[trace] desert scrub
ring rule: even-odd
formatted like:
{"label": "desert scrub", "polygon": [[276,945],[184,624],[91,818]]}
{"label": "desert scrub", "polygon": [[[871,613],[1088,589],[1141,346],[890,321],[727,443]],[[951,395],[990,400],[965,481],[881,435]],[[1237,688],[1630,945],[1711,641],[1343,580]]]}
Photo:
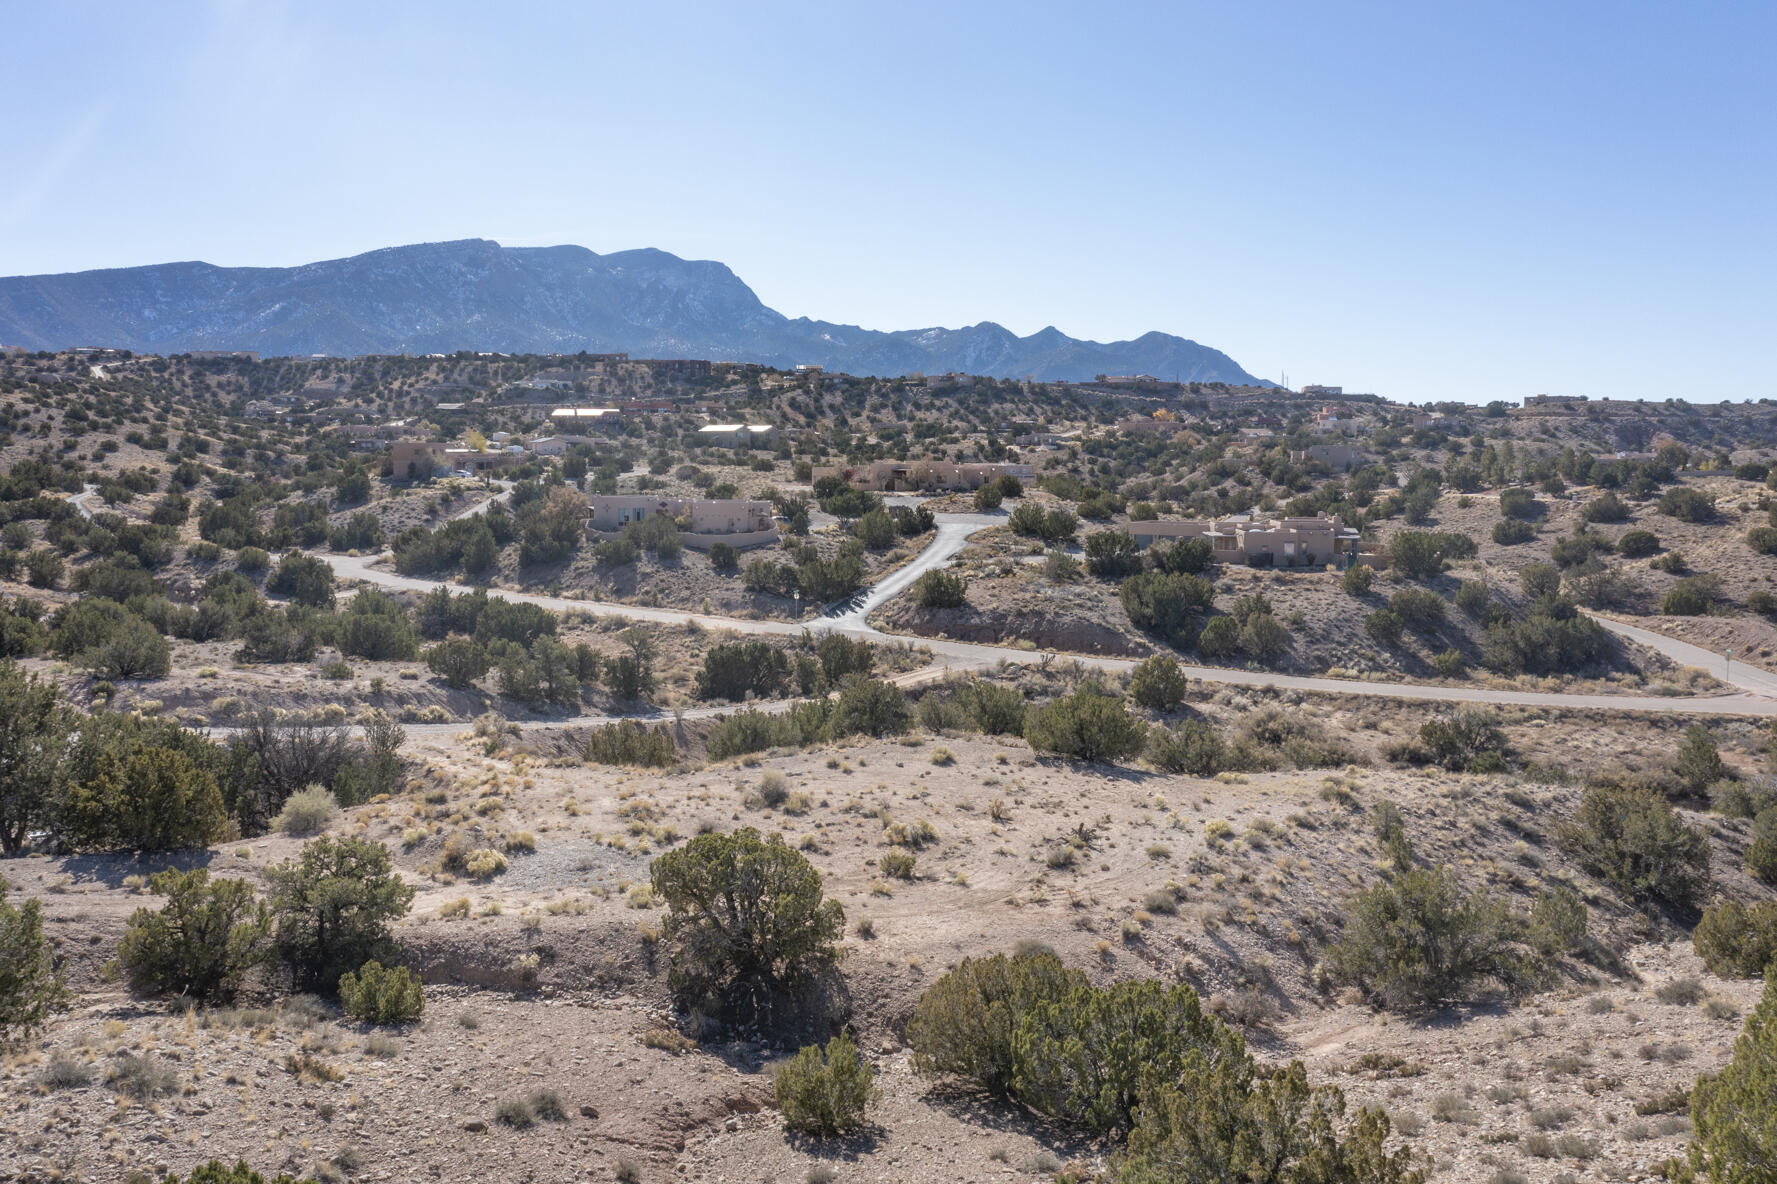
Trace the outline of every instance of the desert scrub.
{"label": "desert scrub", "polygon": [[473,878],[486,881],[505,871],[507,867],[507,860],[501,852],[488,848],[480,848],[470,852],[464,862],[464,871]]}
{"label": "desert scrub", "polygon": [[938,746],[930,753],[930,761],[934,766],[945,767],[955,764],[956,758],[952,750],[944,746]]}
{"label": "desert scrub", "polygon": [[319,785],[312,785],[291,795],[271,824],[276,831],[295,837],[304,837],[316,834],[325,828],[338,813],[338,803],[330,791]]}
{"label": "desert scrub", "polygon": [[531,832],[519,831],[506,836],[502,845],[506,854],[525,854],[534,853],[536,849],[536,838]]}
{"label": "desert scrub", "polygon": [[843,1032],[823,1046],[808,1045],[778,1068],[774,1076],[774,1093],[788,1129],[819,1137],[828,1137],[848,1133],[862,1125],[865,1111],[874,1094],[874,1070],[859,1055],[856,1044]]}
{"label": "desert scrub", "polygon": [[466,918],[470,915],[472,907],[471,901],[466,896],[439,906],[438,914],[441,919],[449,919]]}
{"label": "desert scrub", "polygon": [[913,852],[901,847],[893,847],[881,856],[879,867],[885,875],[898,879],[911,880],[915,872],[916,857]]}
{"label": "desert scrub", "polygon": [[409,1023],[419,1019],[424,1009],[424,996],[419,978],[409,968],[396,966],[385,967],[378,961],[370,960],[356,974],[349,972],[341,977],[339,988],[342,1005],[349,1016],[374,1025]]}

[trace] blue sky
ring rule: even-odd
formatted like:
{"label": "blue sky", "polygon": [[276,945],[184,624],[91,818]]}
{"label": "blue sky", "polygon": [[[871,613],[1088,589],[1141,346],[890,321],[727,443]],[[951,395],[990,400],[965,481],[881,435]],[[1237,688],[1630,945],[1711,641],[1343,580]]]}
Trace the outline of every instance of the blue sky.
{"label": "blue sky", "polygon": [[229,265],[286,265],[408,242],[482,236],[517,246],[574,242],[602,252],[645,246],[725,262],[778,310],[887,329],[997,321],[1022,334],[1048,325],[1103,340],[1160,328],[1224,349],[1251,372],[1414,400],[1517,398],[1537,391],[1706,401],[1777,395],[1777,70],[1777,5],[1596,3],[755,4],[123,3],[7,1],[6,101],[0,105],[0,275],[198,259]]}

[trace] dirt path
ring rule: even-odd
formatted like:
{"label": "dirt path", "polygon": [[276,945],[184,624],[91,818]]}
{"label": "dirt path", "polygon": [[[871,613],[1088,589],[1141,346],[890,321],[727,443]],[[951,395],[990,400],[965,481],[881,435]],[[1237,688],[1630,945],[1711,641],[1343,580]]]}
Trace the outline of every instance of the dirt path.
{"label": "dirt path", "polygon": [[[1711,696],[1640,696],[1552,693],[1301,676],[1218,667],[1182,666],[1186,676],[1203,682],[1291,689],[1316,693],[1538,707],[1580,708],[1667,713],[1777,716],[1777,676],[1739,663],[1723,672],[1723,658],[1704,649],[1604,617],[1593,616],[1603,628],[1688,664],[1701,666],[1734,686],[1737,693]],[[1002,520],[992,515],[940,515],[934,540],[918,557],[848,602],[840,613],[809,622],[743,620],[685,611],[503,591],[505,598],[554,610],[672,625],[695,622],[707,628],[783,636],[833,631],[884,641],[914,641],[933,652],[937,667],[954,670],[982,669],[1005,663],[1030,663],[1054,660],[1054,652],[936,639],[910,639],[878,630],[867,622],[868,613],[907,588],[925,572],[943,565],[961,551],[970,535]],[[426,592],[445,582],[403,576],[379,565],[379,557],[317,554],[340,578],[360,580],[387,588]],[[1070,654],[1069,659],[1110,673],[1128,671],[1134,660]]]}

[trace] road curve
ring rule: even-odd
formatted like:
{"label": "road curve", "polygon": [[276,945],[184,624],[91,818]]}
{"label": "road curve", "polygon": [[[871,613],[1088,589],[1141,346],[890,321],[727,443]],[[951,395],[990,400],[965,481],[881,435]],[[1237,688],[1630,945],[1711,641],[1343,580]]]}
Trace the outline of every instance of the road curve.
{"label": "road curve", "polygon": [[[687,611],[497,590],[505,598],[554,610],[668,625],[691,624],[755,635],[795,636],[805,632],[840,632],[879,641],[917,644],[933,653],[936,674],[1014,664],[1030,664],[1060,659],[1111,672],[1124,672],[1137,665],[1132,659],[1082,655],[884,633],[868,623],[868,615],[929,571],[951,561],[973,533],[1004,520],[1002,515],[939,515],[936,537],[919,556],[849,602],[837,613],[805,621],[748,620]],[[1690,714],[1777,716],[1777,676],[1736,664],[1723,680],[1736,688],[1736,693],[1710,696],[1631,696],[1502,690],[1484,687],[1350,680],[1203,666],[1181,666],[1187,677],[1207,683],[1298,690],[1305,692],[1444,702]],[[405,591],[427,592],[443,584],[465,592],[470,586],[401,575],[379,565],[377,556],[318,555],[340,577]],[[1722,655],[1605,617],[1593,617],[1607,630],[1722,677]],[[540,722],[551,725],[605,722],[605,716]],[[684,713],[684,718],[720,713],[733,708],[701,708]],[[463,725],[431,725],[441,730],[457,730]],[[768,711],[779,704],[759,704]]]}

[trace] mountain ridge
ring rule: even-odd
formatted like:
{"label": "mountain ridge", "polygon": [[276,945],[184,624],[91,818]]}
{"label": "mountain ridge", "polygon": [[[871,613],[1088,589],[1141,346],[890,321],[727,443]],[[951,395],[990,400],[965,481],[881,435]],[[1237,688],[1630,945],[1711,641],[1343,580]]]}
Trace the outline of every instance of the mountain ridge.
{"label": "mountain ridge", "polygon": [[652,247],[600,255],[582,246],[507,247],[483,238],[382,248],[352,256],[285,267],[219,267],[199,260],[0,279],[0,343],[37,349],[100,345],[161,354],[208,350],[255,350],[265,356],[453,352],[463,349],[550,353],[593,352],[814,365],[863,375],[958,371],[1003,377],[1080,380],[1102,373],[1145,373],[1182,380],[1264,385],[1218,349],[1154,330],[1131,340],[1103,343],[1072,338],[1051,325],[1023,338],[989,319],[957,329],[876,330],[780,313],[766,306],[725,263],[685,259]]}

